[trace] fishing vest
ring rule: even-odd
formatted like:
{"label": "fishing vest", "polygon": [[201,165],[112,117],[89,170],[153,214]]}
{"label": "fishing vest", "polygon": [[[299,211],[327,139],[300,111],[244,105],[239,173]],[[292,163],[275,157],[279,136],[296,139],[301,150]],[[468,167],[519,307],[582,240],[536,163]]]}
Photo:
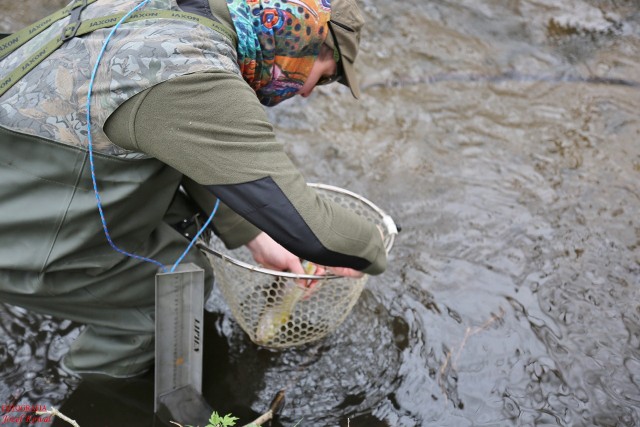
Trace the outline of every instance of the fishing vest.
{"label": "fishing vest", "polygon": [[[123,257],[108,246],[101,225],[91,178],[91,167],[88,154],[86,106],[91,71],[112,28],[124,14],[141,2],[131,0],[76,0],[64,9],[21,32],[31,40],[13,51],[21,33],[0,40],[0,87],[10,87],[0,98],[0,269],[25,270],[47,272],[81,268],[97,268],[101,271],[120,261]],[[183,175],[161,162],[144,154],[125,150],[112,143],[103,132],[104,123],[119,106],[135,95],[159,83],[187,74],[206,71],[225,71],[241,75],[236,60],[234,34],[216,26],[210,19],[181,11],[175,0],[153,0],[116,30],[110,38],[97,70],[91,98],[91,123],[96,179],[113,241],[125,250],[136,251],[162,221]]]}

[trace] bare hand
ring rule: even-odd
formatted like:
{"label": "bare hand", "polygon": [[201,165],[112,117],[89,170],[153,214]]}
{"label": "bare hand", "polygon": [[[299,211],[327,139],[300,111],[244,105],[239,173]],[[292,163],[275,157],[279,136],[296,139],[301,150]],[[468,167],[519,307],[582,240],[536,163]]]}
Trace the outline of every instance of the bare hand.
{"label": "bare hand", "polygon": [[[279,271],[288,271],[297,274],[306,274],[299,258],[274,241],[270,236],[265,233],[261,233],[246,245],[250,251],[255,261],[267,268]],[[348,277],[353,277],[358,278],[363,276],[362,272],[350,268],[342,267],[325,267],[317,265],[313,274],[320,275],[327,273]]]}
{"label": "bare hand", "polygon": [[365,274],[360,271],[349,268],[343,267],[326,267],[327,272],[328,272],[335,275],[347,277],[359,278],[363,276]]}
{"label": "bare hand", "polygon": [[269,269],[280,271],[288,271],[297,274],[305,274],[299,258],[274,241],[270,236],[262,232],[246,245],[250,251],[255,261],[260,264]]}

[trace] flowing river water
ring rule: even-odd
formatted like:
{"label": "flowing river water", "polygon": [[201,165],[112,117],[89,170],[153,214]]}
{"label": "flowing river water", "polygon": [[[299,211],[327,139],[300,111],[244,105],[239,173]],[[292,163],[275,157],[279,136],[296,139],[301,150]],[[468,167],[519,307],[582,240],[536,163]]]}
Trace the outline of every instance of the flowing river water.
{"label": "flowing river water", "polygon": [[[639,426],[640,420],[640,4],[637,0],[361,0],[368,21],[359,62],[364,96],[358,103],[341,87],[318,88],[309,99],[296,99],[268,111],[278,134],[309,181],[333,184],[362,194],[383,208],[402,226],[385,275],[370,278],[363,296],[340,329],[317,345],[279,353],[259,349],[247,340],[218,298],[210,299],[205,354],[204,395],[214,408],[239,415],[244,422],[265,411],[277,390],[286,389],[287,402],[276,426]],[[0,311],[0,403],[44,404],[59,407],[83,426],[153,425],[150,387],[144,380],[93,385],[68,378],[56,364],[78,332],[77,325],[5,306]],[[56,9],[62,2],[47,0],[20,2],[1,0],[0,32],[10,32]]]}

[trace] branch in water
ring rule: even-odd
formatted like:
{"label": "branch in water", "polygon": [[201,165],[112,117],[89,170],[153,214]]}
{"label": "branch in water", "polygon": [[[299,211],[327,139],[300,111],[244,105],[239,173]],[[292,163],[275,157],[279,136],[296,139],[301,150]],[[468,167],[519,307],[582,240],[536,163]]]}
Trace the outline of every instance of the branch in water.
{"label": "branch in water", "polygon": [[53,406],[50,410],[44,411],[37,411],[36,414],[41,415],[49,415],[56,416],[70,424],[75,427],[80,427],[76,421],[71,419],[60,412],[55,408]]}

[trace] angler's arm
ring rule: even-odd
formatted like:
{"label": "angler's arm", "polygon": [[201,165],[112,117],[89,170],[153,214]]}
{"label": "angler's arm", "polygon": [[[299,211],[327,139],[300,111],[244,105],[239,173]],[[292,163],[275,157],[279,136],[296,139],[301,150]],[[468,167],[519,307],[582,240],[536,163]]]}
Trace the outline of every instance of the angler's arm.
{"label": "angler's arm", "polygon": [[179,170],[220,198],[230,208],[297,256],[323,265],[349,267],[373,274],[381,273],[386,268],[386,256],[380,235],[375,225],[336,205],[321,198],[307,185],[303,177],[285,153],[282,144],[277,141],[265,112],[250,88],[240,77],[226,73],[201,73],[178,78],[150,89],[137,107],[131,140],[136,149],[149,154]]}

